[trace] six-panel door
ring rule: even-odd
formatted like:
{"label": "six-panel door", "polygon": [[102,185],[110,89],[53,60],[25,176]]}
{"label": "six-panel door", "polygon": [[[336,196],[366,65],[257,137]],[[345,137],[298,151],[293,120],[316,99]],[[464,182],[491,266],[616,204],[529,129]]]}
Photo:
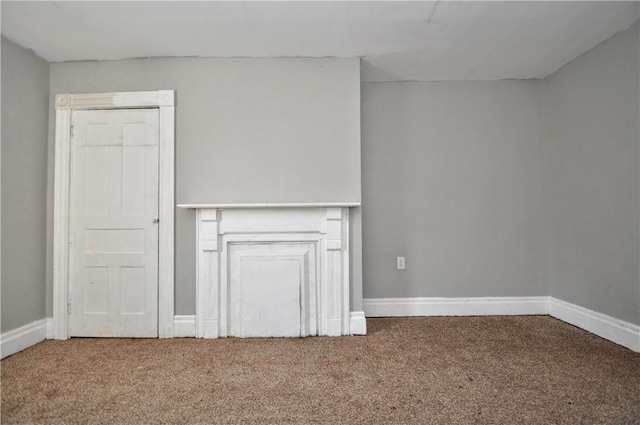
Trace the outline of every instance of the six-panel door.
{"label": "six-panel door", "polygon": [[72,117],[70,248],[70,335],[93,337],[158,337],[158,141],[159,117],[157,108],[132,110],[112,110],[74,111]]}

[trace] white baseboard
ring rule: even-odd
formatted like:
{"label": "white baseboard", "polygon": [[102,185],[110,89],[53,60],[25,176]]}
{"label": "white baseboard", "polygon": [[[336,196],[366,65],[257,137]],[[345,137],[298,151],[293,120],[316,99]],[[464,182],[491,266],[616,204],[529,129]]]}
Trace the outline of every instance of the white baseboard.
{"label": "white baseboard", "polygon": [[0,335],[0,358],[4,358],[30,347],[46,339],[47,335],[47,319],[41,319],[7,332]]}
{"label": "white baseboard", "polygon": [[549,315],[637,352],[640,352],[640,326],[611,317],[552,297],[538,296],[539,297],[453,298],[407,298],[363,299],[366,317],[446,316],[507,315]]}
{"label": "white baseboard", "polygon": [[[432,316],[514,315],[549,315],[632,350],[640,353],[640,326],[627,322],[551,297],[543,297],[459,298],[404,298],[364,299],[364,311],[351,312],[350,323],[350,335],[366,335],[366,317]],[[36,321],[0,335],[0,358],[5,358],[47,339],[53,339],[53,318],[47,318]],[[196,337],[195,315],[175,315],[174,320],[174,337]]]}
{"label": "white baseboard", "polygon": [[365,313],[367,317],[391,317],[414,316],[466,316],[489,315],[548,315],[548,296],[534,296],[532,297],[485,297],[463,298],[442,298],[436,297],[363,299]]}
{"label": "white baseboard", "polygon": [[196,337],[196,324],[195,315],[175,315],[174,318],[174,338],[189,337]]}
{"label": "white baseboard", "polygon": [[614,318],[610,316],[569,303],[549,296],[549,315],[606,339],[613,342],[628,348],[636,352],[640,352],[640,326]]}
{"label": "white baseboard", "polygon": [[55,333],[53,323],[53,318],[46,318],[46,339],[55,339]]}
{"label": "white baseboard", "polygon": [[366,335],[366,320],[364,311],[356,311],[350,313],[350,335]]}

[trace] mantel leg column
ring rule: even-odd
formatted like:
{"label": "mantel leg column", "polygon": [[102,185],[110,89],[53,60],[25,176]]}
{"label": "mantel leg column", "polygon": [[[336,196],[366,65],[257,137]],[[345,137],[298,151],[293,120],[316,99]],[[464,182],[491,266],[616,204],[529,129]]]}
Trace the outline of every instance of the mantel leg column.
{"label": "mantel leg column", "polygon": [[218,209],[197,209],[197,216],[197,278],[196,297],[197,301],[196,310],[196,338],[218,338],[219,334],[219,260],[218,237]]}
{"label": "mantel leg column", "polygon": [[[348,265],[344,262],[346,252],[346,257],[348,260],[348,242],[344,240],[343,221],[346,218],[342,208],[327,208],[327,253],[326,278],[327,286],[326,290],[327,310],[327,327],[326,331],[328,336],[337,336],[349,333],[349,321],[344,319],[349,317],[348,308],[349,303],[348,284]],[[345,312],[345,304],[347,308]],[[345,285],[347,289],[345,292]]]}

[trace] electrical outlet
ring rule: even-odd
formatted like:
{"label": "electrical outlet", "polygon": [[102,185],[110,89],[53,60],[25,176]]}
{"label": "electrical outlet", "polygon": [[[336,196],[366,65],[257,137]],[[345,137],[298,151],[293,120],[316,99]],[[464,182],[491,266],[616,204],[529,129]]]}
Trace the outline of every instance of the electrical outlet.
{"label": "electrical outlet", "polygon": [[397,270],[405,270],[405,257],[397,257]]}

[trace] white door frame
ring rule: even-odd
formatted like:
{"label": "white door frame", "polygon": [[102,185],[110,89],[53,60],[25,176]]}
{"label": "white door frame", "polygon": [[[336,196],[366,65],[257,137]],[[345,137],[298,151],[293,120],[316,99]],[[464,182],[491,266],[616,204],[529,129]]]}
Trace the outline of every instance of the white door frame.
{"label": "white door frame", "polygon": [[79,94],[60,94],[55,97],[56,120],[55,131],[54,217],[53,268],[53,334],[55,339],[69,339],[69,322],[68,318],[70,238],[69,231],[70,203],[70,160],[71,120],[72,112],[76,110],[145,108],[150,109],[159,109],[159,220],[158,283],[158,333],[160,338],[172,338],[174,319],[174,207],[175,190],[174,177],[175,114],[174,91],[170,90],[161,91]]}

